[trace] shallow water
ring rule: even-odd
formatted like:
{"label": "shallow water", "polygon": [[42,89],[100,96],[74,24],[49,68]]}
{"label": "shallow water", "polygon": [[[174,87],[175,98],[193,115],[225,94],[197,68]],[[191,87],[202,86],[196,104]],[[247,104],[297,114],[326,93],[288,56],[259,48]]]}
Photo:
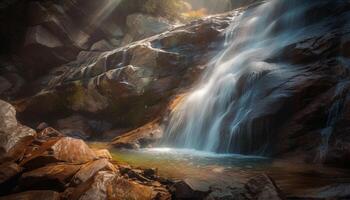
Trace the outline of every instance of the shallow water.
{"label": "shallow water", "polygon": [[[240,186],[252,176],[262,173],[266,173],[272,177],[280,188],[288,195],[292,196],[297,195],[304,195],[314,189],[335,183],[350,183],[350,172],[340,169],[329,168],[286,161],[278,160],[273,160],[269,158],[256,156],[246,156],[235,154],[218,154],[187,149],[157,148],[153,148],[137,150],[120,150],[111,148],[110,151],[114,160],[120,163],[127,163],[134,167],[149,168],[157,168],[159,175],[167,178],[178,179],[185,179],[193,183],[199,183],[201,187],[230,188]],[[89,143],[93,148],[106,148],[107,146],[102,143]]]}

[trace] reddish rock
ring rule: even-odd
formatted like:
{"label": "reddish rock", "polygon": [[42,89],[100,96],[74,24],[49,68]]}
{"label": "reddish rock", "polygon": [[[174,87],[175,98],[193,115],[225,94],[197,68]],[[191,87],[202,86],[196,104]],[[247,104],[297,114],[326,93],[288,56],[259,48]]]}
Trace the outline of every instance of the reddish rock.
{"label": "reddish rock", "polygon": [[[82,140],[54,135],[46,139],[37,141],[38,145],[32,149],[28,149],[25,157],[20,164],[27,169],[33,169],[44,166],[51,163],[64,162],[79,164],[83,164],[96,159],[97,157],[94,151],[88,147],[86,143]],[[54,134],[59,133],[53,129],[49,128],[43,131],[49,132],[50,134]],[[51,133],[48,131],[51,130]]]}
{"label": "reddish rock", "polygon": [[28,191],[20,193],[18,193],[6,196],[0,197],[0,200],[60,200],[60,195],[58,192],[47,190],[36,190],[34,191]]}
{"label": "reddish rock", "polygon": [[60,164],[53,164],[27,172],[22,175],[20,179],[19,184],[22,189],[51,189],[59,191],[63,191],[68,183],[69,183],[71,179],[78,171],[81,167],[81,165],[67,164],[62,163]]}
{"label": "reddish rock", "polygon": [[79,163],[79,164],[88,162],[93,160],[96,159],[96,155],[93,150],[88,147],[88,146],[83,140],[66,137],[64,137],[57,141],[51,148],[52,151],[48,153],[58,160],[73,163]]}
{"label": "reddish rock", "polygon": [[99,160],[93,161],[83,165],[79,171],[75,174],[72,180],[72,182],[74,185],[78,185],[86,181],[91,178],[99,171],[106,171],[117,172],[117,169],[106,159],[101,159]]}

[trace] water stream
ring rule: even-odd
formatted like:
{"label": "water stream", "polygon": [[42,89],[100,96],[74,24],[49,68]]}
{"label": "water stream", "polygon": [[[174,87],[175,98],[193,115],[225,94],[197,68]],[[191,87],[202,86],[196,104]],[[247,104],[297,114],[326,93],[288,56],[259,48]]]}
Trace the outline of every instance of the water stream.
{"label": "water stream", "polygon": [[231,25],[226,31],[226,41],[222,51],[212,60],[206,73],[190,93],[174,110],[171,114],[169,122],[166,126],[165,136],[162,142],[163,146],[170,146],[180,148],[188,148],[213,152],[232,153],[240,153],[260,155],[268,155],[274,125],[279,122],[262,120],[268,114],[268,110],[279,109],[276,102],[280,102],[292,95],[290,91],[279,86],[289,79],[303,72],[300,68],[284,62],[270,62],[271,58],[287,46],[310,37],[324,33],[325,26],[321,25],[327,20],[316,21],[305,16],[309,11],[327,1],[310,1],[271,0],[248,10],[233,19]]}

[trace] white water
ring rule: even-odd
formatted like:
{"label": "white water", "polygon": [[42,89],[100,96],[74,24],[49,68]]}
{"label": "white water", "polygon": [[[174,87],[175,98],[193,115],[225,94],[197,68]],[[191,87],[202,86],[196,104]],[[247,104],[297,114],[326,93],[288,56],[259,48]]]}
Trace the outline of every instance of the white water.
{"label": "white water", "polygon": [[208,70],[203,78],[193,90],[172,112],[166,128],[163,144],[167,146],[175,146],[181,148],[190,148],[207,151],[263,154],[268,151],[269,143],[273,139],[270,134],[272,125],[271,121],[259,121],[259,117],[265,116],[266,110],[270,111],[279,109],[276,103],[291,96],[290,92],[282,87],[278,87],[297,74],[302,73],[301,69],[282,62],[269,62],[270,58],[279,53],[283,47],[314,35],[322,34],[320,22],[306,22],[305,14],[311,7],[324,1],[292,0],[272,0],[251,9],[232,19],[232,25],[227,29],[224,49],[212,60]]}

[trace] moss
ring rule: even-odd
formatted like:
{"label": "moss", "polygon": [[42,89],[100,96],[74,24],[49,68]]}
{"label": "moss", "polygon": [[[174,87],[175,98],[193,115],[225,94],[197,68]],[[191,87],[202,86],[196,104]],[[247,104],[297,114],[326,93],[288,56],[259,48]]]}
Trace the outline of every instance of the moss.
{"label": "moss", "polygon": [[66,99],[69,105],[73,105],[80,104],[83,102],[85,94],[84,88],[80,82],[74,82],[73,85],[67,93]]}

